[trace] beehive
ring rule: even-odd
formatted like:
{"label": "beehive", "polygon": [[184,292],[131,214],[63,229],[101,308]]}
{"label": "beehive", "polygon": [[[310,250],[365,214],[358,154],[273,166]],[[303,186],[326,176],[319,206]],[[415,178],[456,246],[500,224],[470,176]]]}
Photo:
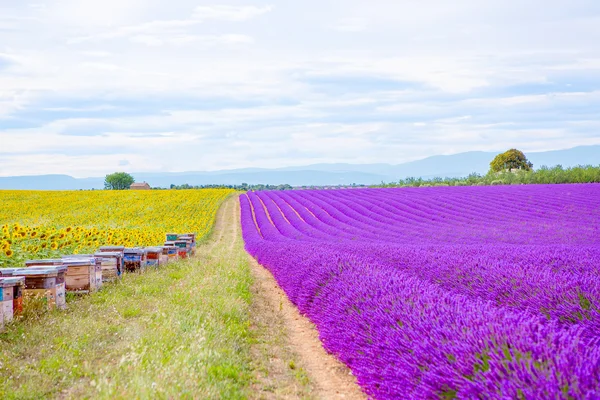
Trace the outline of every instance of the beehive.
{"label": "beehive", "polygon": [[98,253],[103,252],[116,253],[120,253],[120,258],[118,268],[118,272],[121,276],[124,271],[124,254],[125,246],[101,246],[98,250],[97,254]]}
{"label": "beehive", "polygon": [[191,240],[191,249],[190,253],[193,255],[195,254],[196,248],[196,239],[197,233],[193,232],[194,233],[187,233],[180,235],[179,236],[180,239],[183,239],[185,237],[187,238],[188,236]]}
{"label": "beehive", "polygon": [[73,256],[67,256],[63,257],[63,264],[67,267],[66,282],[66,290],[69,291],[79,293],[90,293],[99,290],[102,286],[102,266],[100,260],[91,255],[75,255]]}
{"label": "beehive", "polygon": [[160,264],[160,255],[162,252],[162,248],[158,247],[147,247],[149,248],[145,248],[147,260],[146,261],[146,265],[149,266],[153,266],[158,267]]}
{"label": "beehive", "polygon": [[23,285],[15,289],[13,293],[14,298],[13,301],[13,305],[14,315],[17,315],[23,312],[23,301],[24,281],[24,277],[18,277],[13,276],[14,272],[20,270],[20,268],[0,268],[0,279],[6,279],[15,278],[19,280],[23,280]]}
{"label": "beehive", "polygon": [[15,269],[13,272],[13,277],[25,277],[25,288],[23,294],[24,301],[40,301],[50,310],[57,308],[63,308],[67,305],[64,301],[65,297],[65,293],[60,291],[60,284],[57,284],[57,278],[60,272],[57,267],[50,267],[46,268],[41,267],[37,268],[27,268]]}
{"label": "beehive", "polygon": [[47,260],[30,260],[26,261],[27,269],[49,270],[53,270],[57,272],[56,281],[56,305],[58,309],[66,309],[66,276],[67,268],[63,265],[62,260],[56,259],[49,259]]}
{"label": "beehive", "polygon": [[166,236],[166,241],[173,241],[177,240],[178,234],[176,233],[167,233]]}
{"label": "beehive", "polygon": [[166,248],[166,251],[170,261],[172,261],[177,260],[179,256],[178,253],[178,247],[174,245],[176,244],[173,242],[167,241],[163,247],[164,248]]}
{"label": "beehive", "polygon": [[117,280],[121,276],[120,269],[121,263],[123,257],[121,252],[110,252],[107,251],[103,252],[98,252],[94,255],[100,262],[101,267],[102,271],[102,282],[111,282]]}
{"label": "beehive", "polygon": [[187,258],[190,250],[190,246],[188,241],[179,239],[174,242],[174,243],[177,248],[179,258]]}
{"label": "beehive", "polygon": [[6,322],[10,322],[15,315],[21,314],[23,310],[22,299],[23,288],[25,283],[25,277],[4,277],[0,279],[0,330]]}
{"label": "beehive", "polygon": [[139,248],[126,248],[124,252],[124,261],[125,271],[130,272],[143,272],[145,268],[146,264],[146,250]]}
{"label": "beehive", "polygon": [[167,246],[160,246],[161,251],[160,258],[160,265],[166,265],[170,260],[168,250],[169,252],[169,247]]}

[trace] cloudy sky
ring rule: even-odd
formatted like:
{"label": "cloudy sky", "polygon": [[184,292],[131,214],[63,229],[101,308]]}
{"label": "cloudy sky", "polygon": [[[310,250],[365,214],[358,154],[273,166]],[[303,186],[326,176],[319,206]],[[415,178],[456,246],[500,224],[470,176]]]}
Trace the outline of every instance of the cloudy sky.
{"label": "cloudy sky", "polygon": [[399,163],[433,155],[475,150],[501,151],[515,146],[525,151],[540,151],[600,143],[600,3],[596,0],[374,0],[232,1],[152,0],[58,0],[29,3],[25,0],[0,0],[0,176],[64,172],[77,177],[98,176],[115,171],[188,171],[302,165],[318,162]]}

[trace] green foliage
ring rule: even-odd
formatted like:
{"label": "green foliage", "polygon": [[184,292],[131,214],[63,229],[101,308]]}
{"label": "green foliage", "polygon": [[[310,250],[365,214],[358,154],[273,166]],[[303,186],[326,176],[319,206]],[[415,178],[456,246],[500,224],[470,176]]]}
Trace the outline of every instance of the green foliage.
{"label": "green foliage", "polygon": [[532,163],[528,161],[524,153],[516,149],[511,149],[507,151],[498,155],[494,158],[490,164],[491,170],[489,171],[495,172],[499,172],[508,170],[509,172],[515,169],[529,171],[533,169]]}
{"label": "green foliage", "polygon": [[372,187],[413,187],[436,186],[472,186],[495,185],[538,184],[590,183],[600,183],[600,165],[596,166],[589,165],[564,168],[560,165],[552,167],[543,166],[535,170],[516,170],[512,172],[505,171],[496,173],[491,171],[485,175],[473,173],[466,177],[452,178],[436,178],[427,180],[412,177],[400,180],[396,183],[377,185]]}
{"label": "green foliage", "polygon": [[122,190],[129,189],[134,182],[134,178],[130,174],[123,172],[117,172],[112,174],[106,175],[104,185],[105,189],[114,190]]}

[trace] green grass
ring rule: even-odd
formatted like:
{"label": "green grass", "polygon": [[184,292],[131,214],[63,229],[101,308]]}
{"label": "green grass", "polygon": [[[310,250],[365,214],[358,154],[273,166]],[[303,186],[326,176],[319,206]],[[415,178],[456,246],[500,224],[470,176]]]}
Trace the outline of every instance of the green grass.
{"label": "green grass", "polygon": [[0,336],[0,399],[75,398],[179,398],[247,398],[252,380],[250,324],[251,276],[242,242],[238,240],[232,250],[218,245],[193,259],[178,262],[142,275],[129,274],[119,283],[106,285],[103,290],[90,296],[70,298],[67,311],[56,311],[43,314],[29,313],[27,318],[7,326]]}

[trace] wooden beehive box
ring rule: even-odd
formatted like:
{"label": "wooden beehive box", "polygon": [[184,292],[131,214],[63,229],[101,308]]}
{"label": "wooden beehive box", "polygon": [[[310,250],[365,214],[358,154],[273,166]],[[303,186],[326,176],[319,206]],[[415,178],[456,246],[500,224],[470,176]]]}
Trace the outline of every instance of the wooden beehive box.
{"label": "wooden beehive box", "polygon": [[195,254],[196,246],[196,239],[197,233],[193,232],[194,233],[186,233],[179,236],[180,239],[187,238],[185,239],[190,238],[191,242],[191,250],[190,252],[192,255]]}
{"label": "wooden beehive box", "polygon": [[50,270],[54,270],[57,272],[56,283],[56,305],[58,309],[66,309],[66,276],[67,268],[63,264],[61,259],[48,259],[46,260],[29,260],[25,262],[28,269]]}
{"label": "wooden beehive box", "polygon": [[147,258],[146,265],[148,266],[152,266],[156,267],[160,266],[160,256],[162,252],[162,248],[158,247],[147,247],[149,248],[145,248]]}
{"label": "wooden beehive box", "polygon": [[168,250],[169,252],[169,247],[167,246],[160,246],[161,251],[160,258],[160,265],[167,265],[170,260]]}
{"label": "wooden beehive box", "polygon": [[178,259],[179,255],[178,254],[178,248],[179,247],[175,246],[175,242],[170,241],[166,241],[163,247],[166,248],[166,251],[170,261],[174,261]]}
{"label": "wooden beehive box", "polygon": [[0,289],[2,293],[0,296],[0,300],[2,304],[1,310],[3,321],[8,322],[13,319],[13,317],[22,314],[23,310],[23,290],[25,286],[25,277],[8,277],[0,277]]}
{"label": "wooden beehive box", "polygon": [[121,276],[121,272],[122,252],[109,252],[98,252],[93,256],[100,261],[102,272],[102,282],[111,282],[117,280]]}
{"label": "wooden beehive box", "polygon": [[139,248],[126,248],[124,252],[124,263],[126,272],[144,272],[146,265],[146,250]]}
{"label": "wooden beehive box", "polygon": [[180,236],[176,233],[167,233],[166,236],[166,240],[167,242],[177,240],[177,237]]}
{"label": "wooden beehive box", "polygon": [[67,267],[66,284],[66,290],[71,292],[80,293],[91,293],[99,290],[102,286],[102,268],[100,260],[91,255],[74,255],[63,257],[63,264]]}
{"label": "wooden beehive box", "polygon": [[23,310],[22,295],[25,282],[25,277],[2,277],[0,280],[0,330],[5,323],[12,321],[13,317],[21,314]]}
{"label": "wooden beehive box", "polygon": [[97,253],[101,252],[120,253],[121,255],[120,259],[119,272],[120,276],[124,271],[124,262],[123,258],[124,254],[125,246],[102,246],[98,249]]}
{"label": "wooden beehive box", "polygon": [[179,239],[173,242],[178,249],[178,254],[179,258],[187,258],[190,250],[189,243],[188,241]]}
{"label": "wooden beehive box", "polygon": [[23,297],[24,301],[35,301],[39,300],[50,310],[57,308],[63,308],[67,305],[63,301],[65,293],[57,292],[57,287],[61,288],[57,283],[57,278],[60,271],[56,268],[49,268],[28,268],[16,269],[13,273],[13,277],[25,277],[25,288],[23,292]]}

